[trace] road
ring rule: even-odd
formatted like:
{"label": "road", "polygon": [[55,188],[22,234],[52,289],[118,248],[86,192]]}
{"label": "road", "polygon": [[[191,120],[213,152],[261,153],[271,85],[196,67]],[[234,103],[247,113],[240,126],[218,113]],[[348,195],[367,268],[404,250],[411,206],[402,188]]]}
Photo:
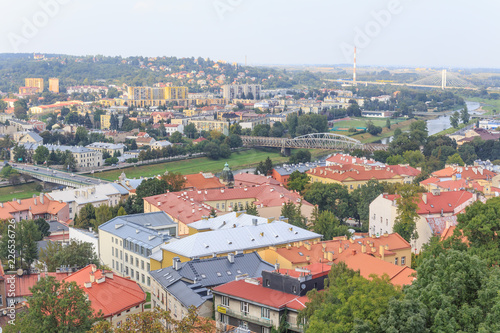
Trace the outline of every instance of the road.
{"label": "road", "polygon": [[53,183],[66,185],[67,182],[84,185],[96,185],[104,183],[109,183],[108,181],[102,180],[95,178],[71,173],[62,171],[40,166],[36,166],[25,164],[16,164],[11,164],[13,168],[17,170],[21,173],[27,173],[36,178],[45,181],[53,182]]}

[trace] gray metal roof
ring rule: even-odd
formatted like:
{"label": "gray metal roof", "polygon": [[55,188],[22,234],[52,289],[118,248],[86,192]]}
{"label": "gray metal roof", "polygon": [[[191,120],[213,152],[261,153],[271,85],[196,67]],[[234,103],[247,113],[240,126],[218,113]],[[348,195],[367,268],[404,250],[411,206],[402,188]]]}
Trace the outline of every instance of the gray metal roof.
{"label": "gray metal roof", "polygon": [[281,166],[277,166],[273,168],[275,171],[282,176],[289,175],[295,171],[299,171],[299,172],[303,173],[313,168],[317,167],[326,166],[326,161],[320,161],[316,162],[312,162],[296,164],[285,164]]}
{"label": "gray metal roof", "polygon": [[233,212],[205,220],[197,221],[189,224],[189,227],[198,230],[203,230],[210,229],[212,230],[225,229],[244,226],[248,226],[253,224],[253,220],[256,219],[258,224],[268,223],[268,219],[266,218],[256,216],[243,213],[238,214],[237,212]]}
{"label": "gray metal roof", "polygon": [[172,230],[174,235],[177,231],[177,225],[165,212],[155,212],[153,213],[148,213],[120,216],[116,217],[105,223],[99,226],[99,229],[110,233],[118,237],[139,245],[151,250],[169,240],[172,238],[165,229]]}
{"label": "gray metal roof", "polygon": [[187,307],[194,304],[197,307],[210,297],[206,293],[206,288],[220,285],[235,280],[236,276],[248,273],[248,277],[260,277],[263,270],[273,270],[274,266],[262,260],[256,252],[251,253],[234,255],[234,263],[230,263],[227,256],[200,260],[194,260],[180,264],[180,269],[177,271],[172,267],[165,268],[149,272],[152,278],[158,282],[163,288],[175,296],[182,303]]}
{"label": "gray metal roof", "polygon": [[38,134],[34,132],[28,132],[27,135],[28,135],[37,142],[43,142],[43,138]]}
{"label": "gray metal roof", "polygon": [[219,253],[227,253],[237,251],[248,250],[270,246],[292,243],[308,239],[321,238],[322,235],[294,226],[282,221],[273,221],[275,222],[253,226],[246,226],[238,228],[224,229],[197,233],[179,240],[174,243],[161,245],[161,249],[190,258],[201,257]]}
{"label": "gray metal roof", "polygon": [[126,146],[125,145],[120,143],[116,144],[112,143],[94,142],[84,147],[91,148],[95,148],[114,149],[122,149]]}
{"label": "gray metal roof", "polygon": [[128,192],[124,187],[119,184],[115,183],[111,183],[110,185],[112,185],[115,189],[119,191],[121,195],[127,195],[129,194],[129,190]]}
{"label": "gray metal roof", "polygon": [[69,230],[68,226],[56,221],[47,221],[47,222],[49,225],[49,230],[51,233],[54,232],[60,232],[65,231],[63,232],[68,232]]}
{"label": "gray metal roof", "polygon": [[[49,149],[49,151],[56,151],[58,150],[62,152],[68,150],[73,153],[99,153],[94,150],[84,147],[78,146],[56,145],[46,144],[48,145],[42,145]],[[41,144],[27,143],[23,143],[24,147],[28,150],[36,150],[36,148]]]}

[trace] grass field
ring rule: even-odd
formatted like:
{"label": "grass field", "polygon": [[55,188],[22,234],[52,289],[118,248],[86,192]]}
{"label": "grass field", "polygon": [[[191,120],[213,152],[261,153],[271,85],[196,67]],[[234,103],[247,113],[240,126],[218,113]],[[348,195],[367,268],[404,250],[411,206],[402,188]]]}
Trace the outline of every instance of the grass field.
{"label": "grass field", "polygon": [[340,131],[330,132],[333,133],[343,135],[347,135],[352,138],[359,140],[362,143],[370,143],[378,141],[384,138],[389,137],[393,135],[396,128],[400,128],[403,132],[409,129],[411,122],[416,121],[416,119],[407,120],[401,121],[396,124],[391,124],[391,129],[386,128],[385,125],[386,119],[382,120],[377,120],[382,122],[382,125],[378,125],[374,123],[376,126],[381,126],[383,129],[382,133],[376,136],[374,136],[368,133],[362,133],[351,135],[351,133],[344,131]]}
{"label": "grass field", "polygon": [[[150,177],[162,174],[167,170],[170,172],[179,172],[182,174],[190,174],[202,172],[209,172],[216,173],[221,171],[227,161],[233,171],[235,170],[255,167],[259,162],[264,160],[269,156],[272,160],[274,165],[284,163],[289,159],[280,155],[278,150],[270,151],[264,151],[255,149],[251,149],[237,153],[233,153],[229,159],[223,159],[215,161],[205,157],[178,161],[168,162],[156,164],[132,167],[99,173],[94,173],[95,177],[111,181],[117,180],[120,174],[124,171],[128,178]],[[311,150],[313,160],[319,156],[328,154],[328,151],[319,150]]]}
{"label": "grass field", "polygon": [[37,195],[40,193],[34,189],[39,184],[36,182],[26,184],[18,185],[14,186],[0,187],[0,202],[10,201],[14,198],[19,199],[24,199],[32,197],[35,193]]}
{"label": "grass field", "polygon": [[[386,125],[386,119],[370,118],[364,118],[358,117],[356,118],[352,118],[349,120],[345,120],[334,123],[334,127],[350,128],[353,127],[366,127],[367,122],[370,121],[376,126],[385,127]],[[391,124],[395,124],[403,121],[405,120],[399,119],[391,119]]]}

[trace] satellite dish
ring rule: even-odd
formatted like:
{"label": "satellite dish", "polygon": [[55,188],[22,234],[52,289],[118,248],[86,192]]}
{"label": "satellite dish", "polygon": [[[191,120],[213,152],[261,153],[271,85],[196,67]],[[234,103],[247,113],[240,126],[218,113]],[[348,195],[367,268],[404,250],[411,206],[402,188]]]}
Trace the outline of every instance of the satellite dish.
{"label": "satellite dish", "polygon": [[22,276],[23,275],[23,271],[21,268],[17,270],[17,275]]}
{"label": "satellite dish", "polygon": [[306,286],[303,282],[301,285],[301,289],[303,289],[303,291],[306,287]]}

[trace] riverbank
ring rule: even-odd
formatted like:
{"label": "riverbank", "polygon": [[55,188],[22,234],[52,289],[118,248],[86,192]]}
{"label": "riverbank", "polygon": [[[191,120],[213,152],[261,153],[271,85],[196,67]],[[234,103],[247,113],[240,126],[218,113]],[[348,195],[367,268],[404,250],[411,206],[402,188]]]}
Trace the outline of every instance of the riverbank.
{"label": "riverbank", "polygon": [[487,115],[495,115],[499,113],[500,109],[500,100],[489,99],[476,97],[468,97],[462,96],[465,100],[465,97],[468,101],[480,103],[480,107],[475,111],[481,112],[485,112],[482,114]]}

